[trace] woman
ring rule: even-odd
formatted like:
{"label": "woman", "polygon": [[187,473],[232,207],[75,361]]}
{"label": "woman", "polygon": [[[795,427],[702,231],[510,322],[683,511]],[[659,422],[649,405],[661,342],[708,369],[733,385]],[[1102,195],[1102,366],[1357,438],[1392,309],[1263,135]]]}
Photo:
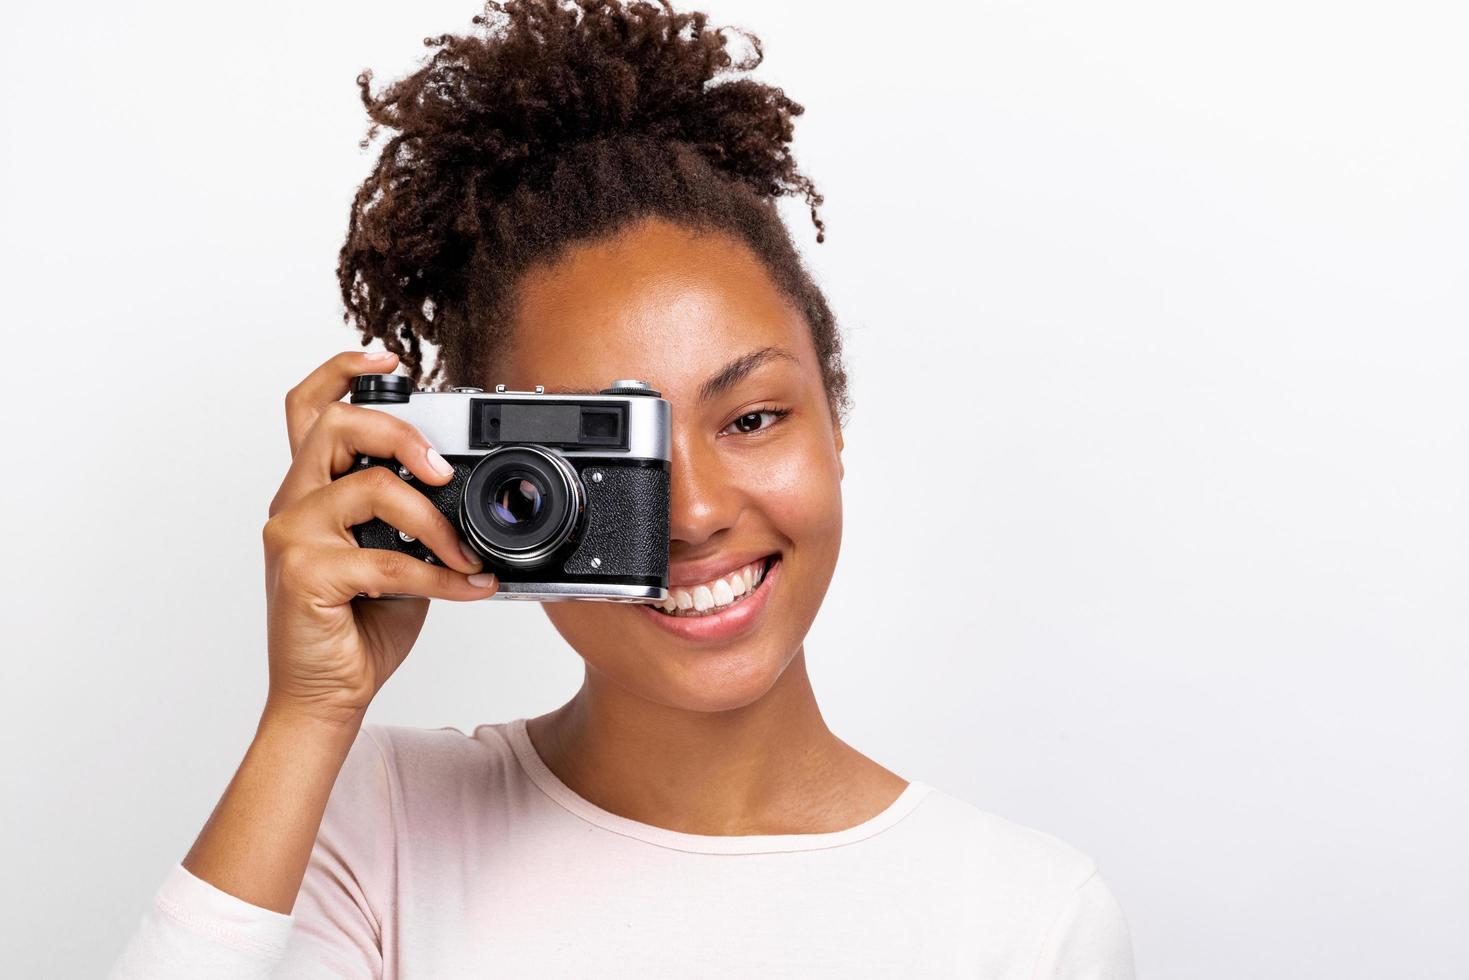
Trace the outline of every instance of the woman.
{"label": "woman", "polygon": [[[356,197],[338,271],[349,316],[388,352],[339,354],[315,370],[285,399],[292,460],[265,525],[271,687],[256,736],[220,803],[116,967],[116,976],[842,976],[1131,977],[1126,921],[1091,860],[1059,840],[996,817],[881,767],[827,730],[807,677],[802,644],[831,579],[841,538],[842,427],[847,391],[834,320],[773,206],[778,195],[802,194],[820,235],[819,196],[787,150],[799,104],[748,78],[705,84],[760,57],[735,64],[704,17],[646,3],[516,0],[490,6],[481,35],[439,37],[425,66],[376,95],[360,80],[372,125],[395,131]],[[583,687],[555,712],[457,733],[362,725],[369,702],[413,646],[429,599],[375,599],[388,592],[467,602],[492,596],[498,583],[428,499],[383,468],[342,476],[359,454],[396,458],[421,482],[447,483],[443,458],[409,423],[340,401],[355,375],[403,369],[424,385],[597,390],[614,377],[646,378],[672,402],[670,608],[573,601],[543,606],[557,630],[586,662]],[[441,559],[436,565],[356,546],[348,528],[376,516],[419,538]],[[433,371],[424,371],[423,342],[440,350]]]}

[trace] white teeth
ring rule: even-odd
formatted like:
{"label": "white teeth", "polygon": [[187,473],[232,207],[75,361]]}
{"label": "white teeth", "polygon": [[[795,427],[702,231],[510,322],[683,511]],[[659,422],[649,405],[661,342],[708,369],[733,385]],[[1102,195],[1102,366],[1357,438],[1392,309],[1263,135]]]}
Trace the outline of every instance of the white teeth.
{"label": "white teeth", "polygon": [[711,610],[721,610],[754,591],[764,578],[764,560],[755,562],[712,582],[691,587],[669,587],[669,597],[657,606],[669,615],[682,616],[710,614]]}

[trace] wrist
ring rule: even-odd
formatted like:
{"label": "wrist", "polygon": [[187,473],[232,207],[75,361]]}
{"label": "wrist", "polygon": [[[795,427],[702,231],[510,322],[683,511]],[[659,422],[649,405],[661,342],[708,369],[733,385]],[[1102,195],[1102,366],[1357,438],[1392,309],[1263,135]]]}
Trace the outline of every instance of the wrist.
{"label": "wrist", "polygon": [[366,713],[366,708],[353,708],[302,703],[273,693],[268,697],[257,728],[257,738],[278,736],[286,738],[297,744],[302,742],[350,745],[360,728]]}

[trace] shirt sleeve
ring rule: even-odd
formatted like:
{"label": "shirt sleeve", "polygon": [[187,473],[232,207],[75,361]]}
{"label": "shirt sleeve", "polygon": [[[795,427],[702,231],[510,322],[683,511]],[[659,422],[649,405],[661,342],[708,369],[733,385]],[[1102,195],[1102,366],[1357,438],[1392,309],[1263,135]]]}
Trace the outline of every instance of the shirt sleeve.
{"label": "shirt sleeve", "polygon": [[152,906],[110,972],[108,980],[193,980],[204,976],[224,980],[262,980],[269,977],[283,955],[292,926],[291,917],[247,903],[198,878],[179,865],[172,870],[156,894]]}
{"label": "shirt sleeve", "polygon": [[391,873],[395,873],[386,765],[374,739],[365,728],[359,733],[334,785],[297,900],[290,916],[254,905],[221,890],[176,865],[154,898],[155,902],[110,972],[108,980],[263,980],[267,978],[382,977],[379,924]]}
{"label": "shirt sleeve", "polygon": [[1035,980],[1135,980],[1134,960],[1128,924],[1119,902],[1095,869],[1069,896],[1052,922],[1044,940],[1032,975]]}

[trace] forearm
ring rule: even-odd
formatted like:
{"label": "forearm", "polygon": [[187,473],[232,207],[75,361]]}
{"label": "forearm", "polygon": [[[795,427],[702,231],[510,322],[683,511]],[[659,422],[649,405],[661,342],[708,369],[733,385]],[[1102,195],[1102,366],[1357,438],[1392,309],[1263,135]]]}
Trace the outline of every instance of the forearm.
{"label": "forearm", "polygon": [[303,879],[331,790],[360,726],[361,716],[347,721],[327,721],[277,706],[266,706],[250,749],[182,864],[191,874],[253,905],[286,914],[291,912]]}

